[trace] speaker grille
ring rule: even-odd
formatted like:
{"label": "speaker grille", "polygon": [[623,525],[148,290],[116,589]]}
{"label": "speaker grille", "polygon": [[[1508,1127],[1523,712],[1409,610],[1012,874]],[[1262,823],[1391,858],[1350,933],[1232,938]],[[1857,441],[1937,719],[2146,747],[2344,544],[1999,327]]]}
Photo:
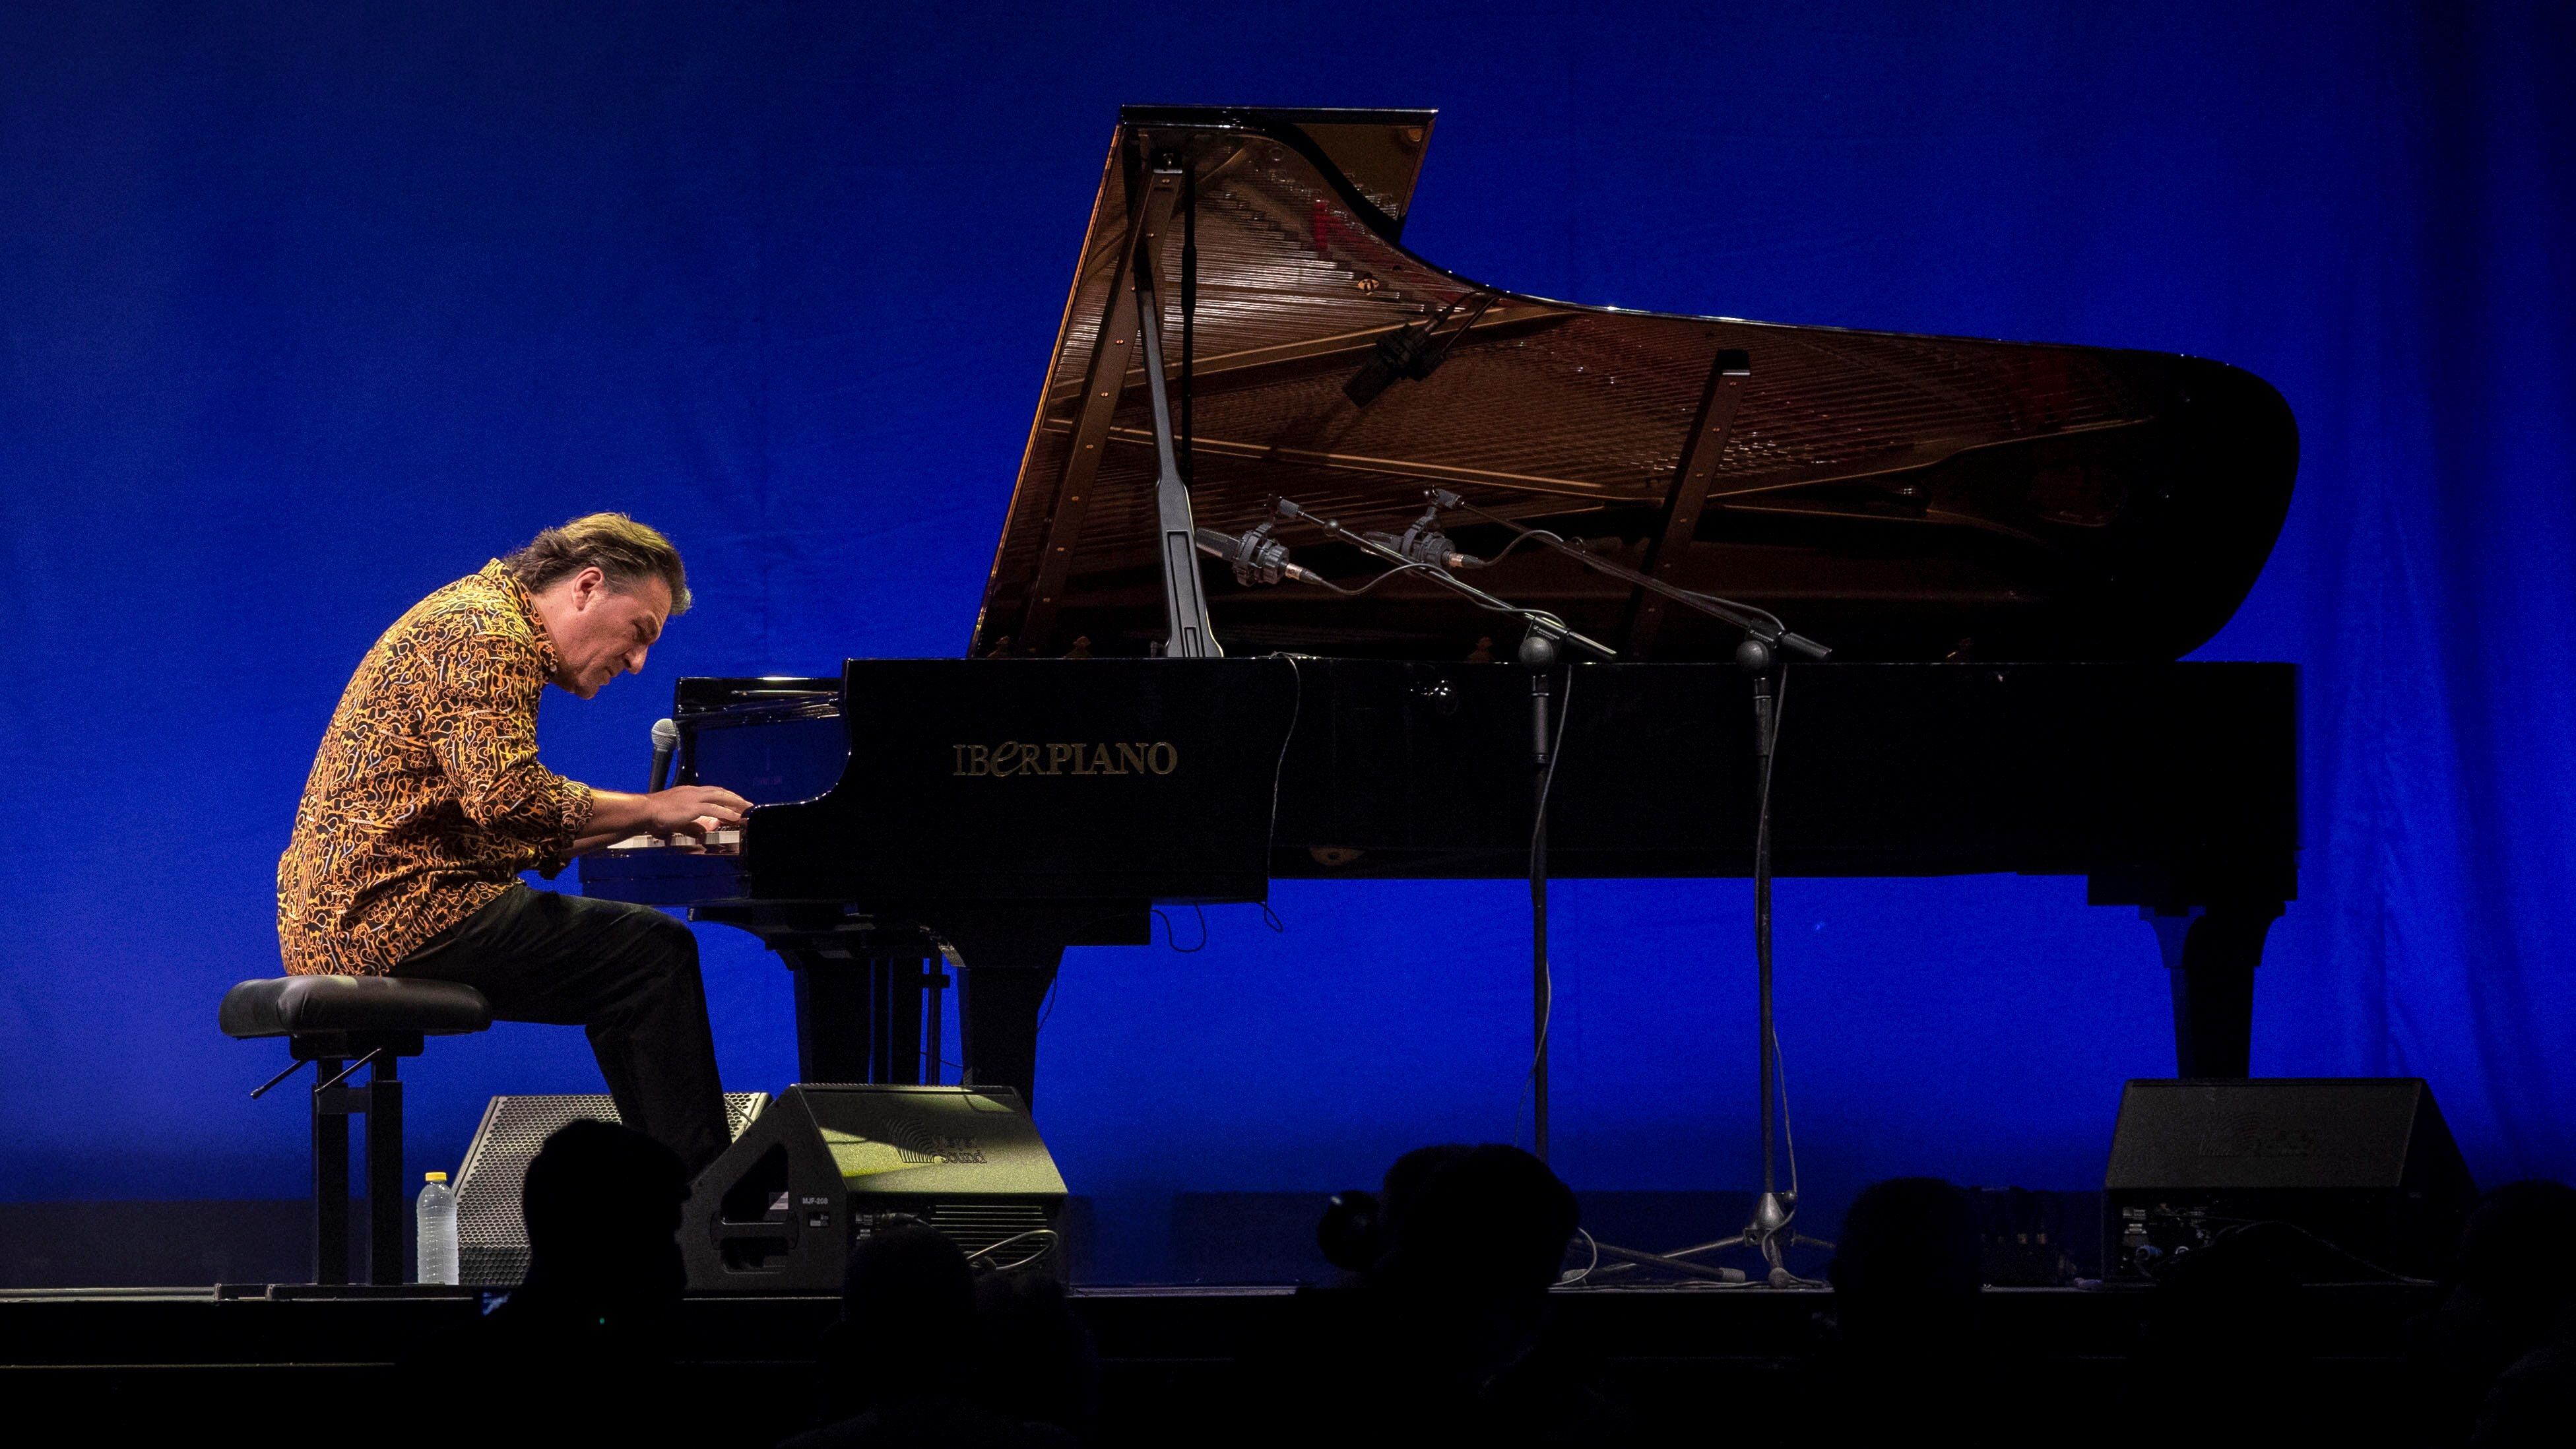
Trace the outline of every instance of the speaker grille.
{"label": "speaker grille", "polygon": [[1039,1202],[945,1201],[852,1214],[852,1239],[862,1242],[877,1232],[917,1222],[943,1234],[968,1255],[990,1254],[993,1266],[1011,1265],[1026,1259],[1051,1259],[1055,1249],[1053,1238],[1032,1236],[1053,1228],[1053,1214],[1047,1205]]}
{"label": "speaker grille", "polygon": [[[507,1288],[523,1281],[528,1267],[528,1251],[520,1203],[528,1165],[553,1133],[575,1120],[621,1121],[611,1098],[605,1094],[499,1096],[493,1098],[466,1155],[456,1186],[460,1284]],[[767,1103],[767,1093],[727,1093],[728,1134],[736,1137]]]}
{"label": "speaker grille", "polygon": [[[1051,1213],[1040,1203],[980,1202],[951,1202],[933,1203],[923,1215],[923,1222],[951,1239],[970,1256],[986,1253],[1009,1240],[1051,1228]],[[1053,1244],[1050,1239],[1030,1237],[990,1253],[996,1266],[1028,1258],[1053,1258]]]}

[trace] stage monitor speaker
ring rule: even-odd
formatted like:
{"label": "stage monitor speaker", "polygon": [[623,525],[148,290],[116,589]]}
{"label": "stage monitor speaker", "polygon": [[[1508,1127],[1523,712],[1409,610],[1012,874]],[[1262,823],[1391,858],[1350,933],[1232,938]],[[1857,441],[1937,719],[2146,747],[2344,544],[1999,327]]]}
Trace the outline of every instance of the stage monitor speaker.
{"label": "stage monitor speaker", "polygon": [[1057,1226],[1066,1187],[1017,1093],[1005,1088],[804,1084],[789,1087],[701,1177],[683,1214],[682,1245],[692,1292],[838,1293],[851,1246],[873,1233],[902,1222],[919,1221],[951,1237],[980,1268],[1061,1270]]}
{"label": "stage monitor speaker", "polygon": [[2113,1280],[2147,1281],[2231,1231],[2255,1223],[2285,1223],[2303,1231],[2314,1278],[2439,1274],[2447,1264],[2475,1194],[2473,1181],[2424,1081],[2417,1079],[2132,1079],[2125,1087],[2105,1178],[2104,1207],[2105,1277]]}
{"label": "stage monitor speaker", "polygon": [[[524,1280],[529,1257],[521,1205],[526,1169],[549,1136],[572,1121],[586,1119],[616,1123],[621,1119],[607,1094],[495,1096],[470,1142],[456,1181],[460,1284],[487,1287],[512,1287]],[[730,1131],[736,1138],[769,1102],[767,1093],[726,1093]]]}

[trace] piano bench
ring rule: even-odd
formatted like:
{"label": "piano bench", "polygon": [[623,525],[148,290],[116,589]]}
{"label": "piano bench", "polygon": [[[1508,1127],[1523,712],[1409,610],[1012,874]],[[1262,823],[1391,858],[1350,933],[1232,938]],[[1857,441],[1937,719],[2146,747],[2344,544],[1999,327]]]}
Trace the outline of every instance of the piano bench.
{"label": "piano bench", "polygon": [[[402,1106],[398,1059],[422,1054],[427,1036],[477,1033],[491,1025],[490,1006],[480,992],[459,983],[374,977],[308,975],[249,980],[232,987],[222,999],[218,1022],[226,1035],[245,1040],[285,1037],[293,1062],[250,1095],[260,1097],[310,1062],[317,1064],[311,1104],[315,1284],[345,1284],[351,1281],[348,1118],[367,1117],[366,1177],[370,1225],[368,1282],[398,1285],[409,1278],[402,1260],[402,1223],[407,1200],[402,1150]],[[344,1084],[362,1066],[371,1068],[364,1086]]]}

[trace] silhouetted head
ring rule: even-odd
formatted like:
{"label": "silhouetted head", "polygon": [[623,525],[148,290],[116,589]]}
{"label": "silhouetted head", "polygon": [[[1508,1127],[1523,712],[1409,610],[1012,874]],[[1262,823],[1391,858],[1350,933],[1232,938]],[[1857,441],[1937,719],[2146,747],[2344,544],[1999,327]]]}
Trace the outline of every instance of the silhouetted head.
{"label": "silhouetted head", "polygon": [[1983,1279],[1983,1253],[1979,1217],[1965,1193],[1943,1180],[1926,1177],[1887,1179],[1864,1190],[1846,1212],[1828,1274],[1837,1294],[1837,1314],[1846,1332],[1871,1333],[1883,1325],[1920,1326],[1935,1322],[1954,1322],[1973,1313]]}
{"label": "silhouetted head", "polygon": [[2503,1332],[2519,1340],[2548,1332],[2576,1310],[2576,1189],[2556,1181],[2534,1179],[2505,1184],[2482,1197],[2465,1225],[2457,1256],[2457,1279]]}
{"label": "silhouetted head", "polygon": [[1063,1282],[1043,1274],[991,1272],[976,1279],[974,1290],[979,1345],[977,1360],[988,1370],[977,1390],[982,1401],[1012,1418],[1055,1425],[1089,1439],[1096,1416],[1098,1365],[1091,1335],[1071,1309]]}
{"label": "silhouetted head", "polygon": [[907,1224],[871,1233],[853,1248],[844,1276],[842,1336],[853,1372],[866,1382],[867,1397],[949,1391],[957,1385],[965,1365],[971,1361],[976,1309],[975,1277],[961,1249],[949,1237],[925,1225]]}
{"label": "silhouetted head", "polygon": [[1424,1149],[1399,1162],[1398,1169],[1418,1158],[1419,1181],[1391,1170],[1388,1177],[1389,1271],[1412,1285],[1483,1300],[1543,1293],[1559,1277],[1566,1249],[1580,1222],[1575,1195],[1544,1163],[1517,1147],[1489,1144],[1468,1148]]}
{"label": "silhouetted head", "polygon": [[2203,1249],[2177,1255],[2159,1276],[2144,1326],[2142,1352],[2147,1358],[2190,1362],[2203,1371],[2214,1364],[2236,1372],[2273,1372],[2276,1364],[2303,1354],[2310,1335],[2301,1285],[2338,1269],[2336,1260],[2309,1235],[2286,1222],[2256,1222],[2232,1229]]}
{"label": "silhouetted head", "polygon": [[1428,1144],[1407,1152],[1390,1165],[1382,1179],[1379,1195],[1386,1220],[1391,1221],[1409,1208],[1425,1186],[1439,1170],[1477,1150],[1473,1145],[1464,1143]]}
{"label": "silhouetted head", "polygon": [[676,1301],[685,1281],[676,1235],[689,1186],[680,1160],[669,1148],[630,1128],[592,1120],[577,1120],[550,1136],[527,1170],[521,1202],[531,1251],[528,1283],[564,1299],[611,1309],[657,1307]]}
{"label": "silhouetted head", "polygon": [[1364,1275],[1377,1269],[1393,1242],[1394,1225],[1438,1168],[1474,1150],[1468,1144],[1435,1144],[1408,1151],[1386,1170],[1379,1191],[1349,1190],[1333,1195],[1318,1223],[1317,1242],[1326,1259],[1337,1267]]}

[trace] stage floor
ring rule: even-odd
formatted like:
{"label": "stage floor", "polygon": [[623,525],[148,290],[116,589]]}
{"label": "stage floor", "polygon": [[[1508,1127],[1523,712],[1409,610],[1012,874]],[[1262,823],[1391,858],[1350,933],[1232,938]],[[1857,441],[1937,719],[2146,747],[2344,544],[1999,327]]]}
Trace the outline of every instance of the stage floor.
{"label": "stage floor", "polygon": [[[183,1428],[219,1403],[295,1403],[306,1424],[356,1426],[392,1379],[394,1361],[482,1311],[477,1290],[229,1285],[212,1289],[0,1290],[0,1400],[25,1412],[46,1405],[99,1429],[121,1435]],[[1733,1433],[1795,1429],[1801,1408],[1763,1390],[1789,1388],[1824,1334],[1834,1305],[1831,1291],[1710,1288],[1577,1288],[1556,1294],[1559,1323],[1601,1360],[1606,1378],[1648,1418],[1680,1420],[1694,1405],[1720,1405]],[[1072,1300],[1094,1335],[1102,1363],[1102,1443],[1209,1442],[1208,1425],[1244,1411],[1230,1363],[1288,1310],[1294,1286],[1076,1288]],[[2131,1387],[2124,1359],[2139,1342],[2152,1299],[2143,1289],[1988,1289],[1983,1303],[1986,1357],[2014,1387],[2016,1411],[2053,1420],[2112,1412]],[[681,1369],[742,1404],[742,1443],[767,1444],[801,1426],[812,1397],[813,1347],[838,1310],[829,1297],[694,1297],[683,1306]],[[2408,1320],[2433,1306],[2429,1288],[2357,1283],[2306,1288],[2310,1393],[2318,1403],[2366,1403],[2380,1397],[2404,1353]]]}

